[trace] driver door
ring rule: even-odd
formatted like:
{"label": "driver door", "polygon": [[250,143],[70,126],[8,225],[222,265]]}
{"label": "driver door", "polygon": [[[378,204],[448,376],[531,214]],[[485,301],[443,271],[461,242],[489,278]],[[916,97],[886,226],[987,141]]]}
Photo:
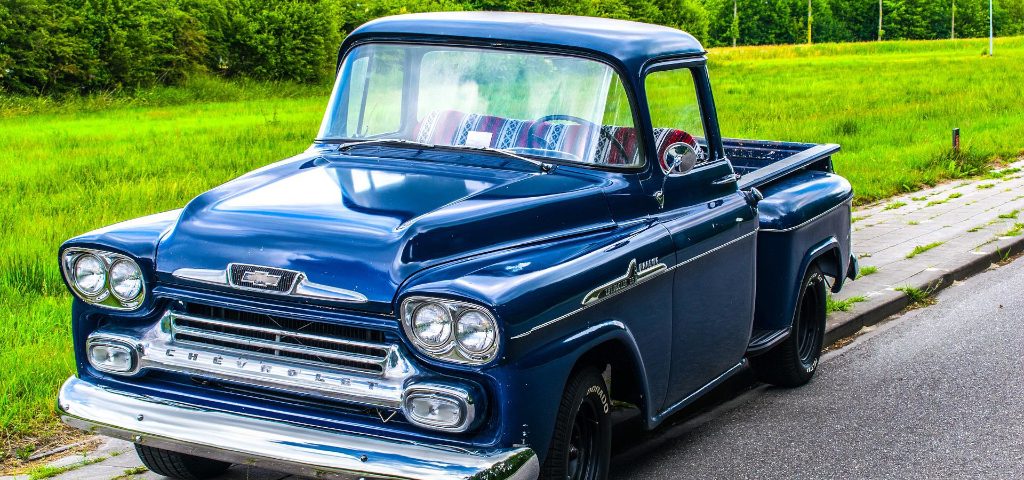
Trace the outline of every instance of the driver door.
{"label": "driver door", "polygon": [[[670,232],[676,253],[677,266],[674,270],[671,369],[664,410],[673,410],[688,402],[695,394],[737,365],[744,356],[752,327],[754,300],[754,271],[756,243],[756,214],[738,190],[733,169],[727,160],[714,153],[705,139],[705,125],[714,113],[713,104],[698,101],[698,86],[706,84],[706,70],[700,65],[695,67],[657,68],[646,76],[645,85],[655,136],[659,164],[665,173],[658,219]],[[696,157],[694,167],[688,171],[669,170],[673,163],[665,154],[669,147],[680,142],[690,145]],[[703,98],[710,103],[710,87]]]}

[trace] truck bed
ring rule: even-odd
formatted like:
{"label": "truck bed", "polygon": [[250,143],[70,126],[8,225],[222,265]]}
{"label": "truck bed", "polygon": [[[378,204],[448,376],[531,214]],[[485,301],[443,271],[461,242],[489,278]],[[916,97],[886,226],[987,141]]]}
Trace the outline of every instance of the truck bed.
{"label": "truck bed", "polygon": [[723,142],[726,154],[740,178],[738,182],[740,189],[747,189],[753,187],[761,187],[785,177],[794,172],[806,169],[833,172],[831,156],[841,148],[836,144],[822,144],[736,139],[724,138]]}

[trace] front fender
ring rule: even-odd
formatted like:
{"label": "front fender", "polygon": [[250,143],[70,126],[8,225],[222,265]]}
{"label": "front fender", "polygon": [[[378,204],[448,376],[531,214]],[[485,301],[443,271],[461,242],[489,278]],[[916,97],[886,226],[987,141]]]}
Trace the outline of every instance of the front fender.
{"label": "front fender", "polygon": [[[546,454],[559,404],[567,380],[582,357],[608,341],[620,345],[634,368],[643,410],[650,411],[664,401],[670,364],[672,329],[672,267],[675,263],[675,250],[664,227],[639,224],[630,227],[539,245],[527,246],[429,269],[408,281],[398,300],[414,295],[444,296],[474,301],[493,309],[498,316],[504,344],[498,359],[485,367],[443,366],[419,355],[424,362],[456,374],[489,376],[485,383],[493,386],[505,442],[527,443],[542,456]],[[623,278],[627,279],[622,288],[608,289]],[[629,275],[645,271],[641,281]],[[595,297],[593,292],[606,292]]]}
{"label": "front fender", "polygon": [[[523,441],[537,452],[542,463],[549,448],[561,398],[569,378],[582,364],[595,359],[586,358],[591,352],[602,351],[602,346],[613,344],[618,346],[629,355],[629,359],[613,358],[596,359],[609,362],[629,360],[643,392],[647,392],[650,386],[646,372],[641,366],[644,360],[636,340],[628,325],[621,321],[609,319],[589,326],[582,330],[545,343],[519,355],[517,360],[502,368],[510,373],[512,382],[502,398],[502,415],[505,425],[520,429]],[[639,406],[647,412],[652,411],[651,396],[642,393],[644,404]]]}

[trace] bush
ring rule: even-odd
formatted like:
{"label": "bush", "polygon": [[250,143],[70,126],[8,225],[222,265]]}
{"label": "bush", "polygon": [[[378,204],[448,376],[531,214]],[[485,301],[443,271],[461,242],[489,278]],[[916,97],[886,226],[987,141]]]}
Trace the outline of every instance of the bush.
{"label": "bush", "polygon": [[[807,34],[807,0],[491,0],[1,0],[0,5],[0,92],[35,95],[54,95],[132,90],[153,85],[178,85],[198,72],[270,80],[321,82],[332,73],[337,49],[343,35],[361,24],[381,16],[422,11],[483,10],[527,11],[630,19],[669,26],[688,31],[707,45],[730,45],[735,35],[740,45],[805,43]],[[813,0],[813,42],[862,41],[877,38],[878,0]],[[930,0],[883,0],[885,38],[948,38],[953,3]],[[987,35],[987,10],[985,0],[957,0],[957,37]],[[1024,34],[1024,0],[999,0],[996,4],[996,28],[999,35]],[[734,21],[733,6],[739,11]]]}
{"label": "bush", "polygon": [[333,7],[325,2],[317,1],[290,1],[269,5],[260,0],[241,0],[233,14],[232,37],[228,43],[226,68],[230,74],[250,76],[261,79],[282,79],[310,82],[322,80],[332,71],[337,49],[341,39],[338,25]]}

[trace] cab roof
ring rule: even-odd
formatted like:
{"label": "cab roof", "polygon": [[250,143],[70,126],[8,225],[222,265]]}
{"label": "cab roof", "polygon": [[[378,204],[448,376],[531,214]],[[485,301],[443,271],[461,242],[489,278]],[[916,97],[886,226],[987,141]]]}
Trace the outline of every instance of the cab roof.
{"label": "cab roof", "polygon": [[369,36],[402,37],[439,37],[447,39],[461,38],[492,43],[514,43],[544,45],[603,53],[630,67],[637,67],[652,58],[666,56],[693,56],[705,54],[705,50],[697,40],[689,34],[673,28],[629,21],[601,18],[544,14],[497,12],[448,12],[413,14],[385,17],[366,23],[352,32],[345,44]]}

